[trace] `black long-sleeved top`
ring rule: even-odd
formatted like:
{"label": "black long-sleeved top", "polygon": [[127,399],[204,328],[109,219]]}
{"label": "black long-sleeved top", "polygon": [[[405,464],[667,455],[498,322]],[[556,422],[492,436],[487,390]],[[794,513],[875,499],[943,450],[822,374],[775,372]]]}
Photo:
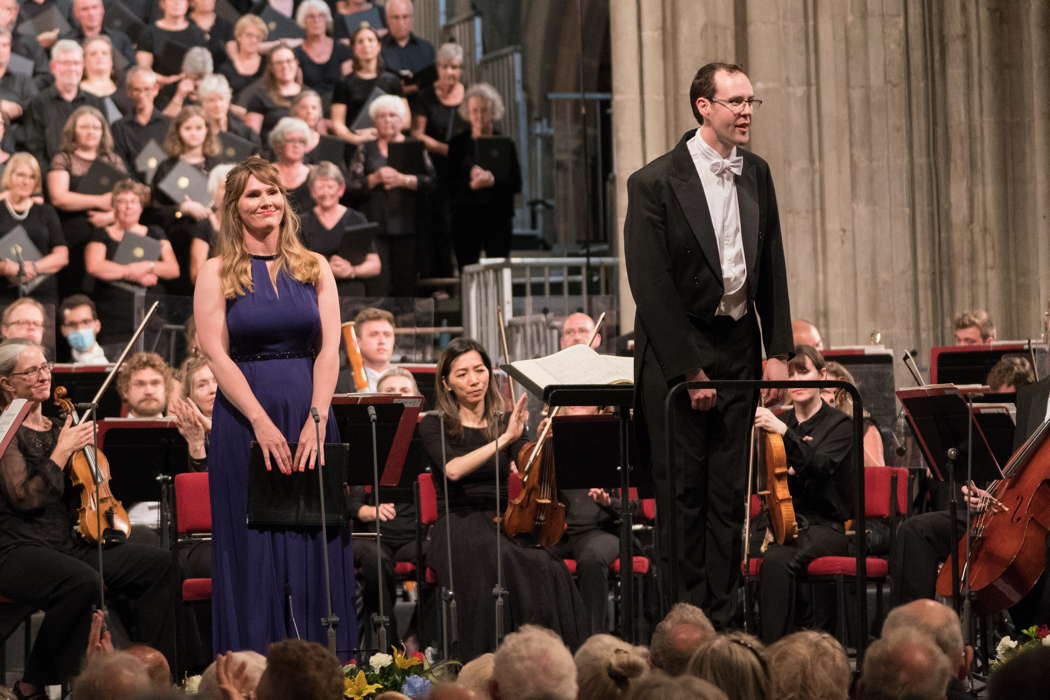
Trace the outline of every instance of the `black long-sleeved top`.
{"label": "black long-sleeved top", "polygon": [[417,234],[420,224],[417,209],[421,193],[431,191],[435,182],[433,165],[428,156],[424,154],[426,172],[417,175],[418,182],[416,190],[400,187],[387,190],[381,184],[373,188],[368,188],[368,176],[387,164],[387,158],[379,150],[377,141],[364,143],[355,153],[351,161],[348,189],[354,201],[360,204],[359,208],[369,220],[380,224],[380,234],[388,236]]}
{"label": "black long-sleeved top", "polygon": [[140,181],[144,175],[136,170],[135,160],[151,139],[163,148],[164,142],[171,123],[171,118],[163,114],[158,110],[154,110],[148,122],[144,125],[139,122],[133,112],[116,121],[112,126],[112,135],[116,152],[123,158],[129,169]]}
{"label": "black long-sleeved top", "polygon": [[61,426],[55,422],[49,431],[37,431],[22,425],[0,461],[0,561],[15,547],[26,545],[39,546],[69,553],[74,547],[72,509],[72,493],[64,469],[49,458],[57,441]]}
{"label": "black long-sleeved top", "polygon": [[105,115],[105,106],[102,99],[79,89],[72,101],[67,101],[60,96],[56,88],[52,86],[44,90],[34,97],[25,108],[23,120],[27,150],[39,160],[42,170],[46,171],[54,155],[58,153],[61,132],[69,116],[80,106],[93,106]]}
{"label": "black long-sleeved top", "polygon": [[[496,511],[496,459],[494,455],[478,468],[455,481],[448,480],[449,510],[460,512]],[[437,416],[428,414],[418,426],[419,434],[425,451],[434,469],[436,485],[439,495],[443,496],[443,474],[441,423]],[[467,454],[491,442],[482,429],[464,428],[461,436],[446,435],[445,453],[448,461]],[[499,455],[500,499],[500,510],[505,509],[507,498],[507,481],[511,461],[524,445],[526,441],[524,437],[501,450]]]}
{"label": "black long-sleeved top", "polygon": [[852,450],[852,422],[848,416],[824,403],[815,415],[800,424],[793,411],[783,419],[788,428],[783,437],[789,466],[797,473],[787,478],[796,514],[805,515],[810,521],[842,523],[852,517],[852,497],[853,473],[851,460]]}
{"label": "black long-sleeved top", "polygon": [[[448,165],[448,174],[450,190],[452,194],[452,209],[454,214],[476,217],[484,216],[508,221],[514,217],[514,196],[521,191],[522,184],[520,167],[517,156],[516,149],[512,151],[513,161],[509,178],[505,180],[497,180],[491,188],[470,189],[470,171],[477,162],[475,140],[467,129],[449,141]],[[494,132],[493,136],[500,136],[500,132]]]}

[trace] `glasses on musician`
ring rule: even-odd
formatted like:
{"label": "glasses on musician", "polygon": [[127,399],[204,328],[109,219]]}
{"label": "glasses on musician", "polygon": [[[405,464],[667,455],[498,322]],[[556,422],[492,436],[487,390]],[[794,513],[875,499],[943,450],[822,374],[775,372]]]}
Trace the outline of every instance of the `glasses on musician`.
{"label": "glasses on musician", "polygon": [[15,326],[34,329],[43,328],[44,325],[42,321],[23,319],[8,322],[6,325],[11,326]]}
{"label": "glasses on musician", "polygon": [[48,374],[52,371],[54,363],[50,362],[45,362],[43,364],[20,371],[16,372],[11,372],[11,376],[18,376],[31,377],[40,374]]}
{"label": "glasses on musician", "polygon": [[758,110],[763,103],[763,100],[751,97],[747,98],[741,97],[735,97],[728,99],[715,98],[713,96],[709,101],[725,105],[728,109],[734,113],[739,113],[743,111],[745,106],[750,107],[753,112]]}

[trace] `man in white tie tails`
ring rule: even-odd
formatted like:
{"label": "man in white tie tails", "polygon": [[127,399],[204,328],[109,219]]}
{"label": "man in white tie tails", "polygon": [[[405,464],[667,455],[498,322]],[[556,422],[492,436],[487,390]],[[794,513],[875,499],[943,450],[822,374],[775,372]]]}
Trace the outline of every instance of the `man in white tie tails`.
{"label": "man in white tie tails", "polygon": [[[628,209],[624,234],[627,272],[636,304],[636,397],[641,446],[649,450],[657,492],[661,551],[664,565],[677,561],[678,581],[663,575],[665,602],[686,601],[702,607],[719,629],[733,625],[736,587],[739,581],[749,432],[758,393],[699,389],[680,394],[671,414],[665,414],[664,402],[670,388],[683,380],[752,379],[761,375],[764,348],[766,379],[787,379],[786,361],[793,351],[787,281],[778,212],[771,173],[765,160],[739,147],[749,143],[752,117],[762,101],[755,98],[750,79],[738,66],[714,62],[699,69],[690,88],[690,104],[701,127],[686,133],[674,149],[633,174],[628,183]],[[668,522],[671,474],[678,474],[677,522]],[[670,465],[665,456],[665,427],[670,420],[674,434]]]}

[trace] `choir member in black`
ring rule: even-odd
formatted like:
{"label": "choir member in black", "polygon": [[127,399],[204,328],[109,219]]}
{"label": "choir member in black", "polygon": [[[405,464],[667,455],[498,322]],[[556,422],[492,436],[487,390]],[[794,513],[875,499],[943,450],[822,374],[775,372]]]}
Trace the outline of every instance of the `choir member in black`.
{"label": "choir member in black", "polygon": [[126,113],[124,117],[113,123],[112,130],[115,149],[131,170],[135,170],[134,177],[141,179],[144,173],[138,173],[134,162],[150,140],[155,141],[158,146],[162,145],[170,127],[171,119],[155,108],[155,100],[159,92],[159,87],[156,74],[150,69],[140,66],[132,66],[126,74],[125,86],[128,97],[133,106],[132,112]]}
{"label": "choir member in black", "polygon": [[303,75],[303,84],[324,96],[326,100],[330,99],[337,83],[353,70],[351,49],[347,46],[333,39],[333,19],[329,6],[321,0],[304,0],[299,6],[296,12],[296,23],[303,29],[305,36],[302,43],[295,50]]}
{"label": "choir member in black", "polygon": [[506,257],[510,255],[514,209],[514,196],[521,191],[521,176],[516,151],[512,151],[513,160],[509,168],[509,176],[499,181],[492,172],[477,165],[475,139],[498,135],[492,124],[503,117],[504,107],[500,94],[489,84],[478,83],[469,88],[460,107],[460,113],[470,124],[470,128],[449,142],[449,178],[452,195],[451,212],[453,244],[460,269],[478,261],[482,249],[488,257]]}
{"label": "choir member in black", "polygon": [[253,143],[257,148],[252,154],[258,154],[260,144],[259,135],[232,112],[231,107],[232,94],[228,81],[224,76],[217,74],[204,76],[197,88],[197,95],[206,117],[213,131],[220,135],[227,132]]}
{"label": "choir member in black", "polygon": [[92,226],[105,226],[113,222],[112,197],[110,193],[94,195],[80,193],[81,183],[95,161],[100,160],[121,172],[128,172],[123,159],[115,153],[108,123],[100,111],[90,105],[76,108],[62,128],[59,150],[52,158],[47,176],[47,190],[50,202],[57,210],[69,248],[70,263],[59,276],[59,292],[62,297],[81,291],[84,281],[83,250],[92,233]]}
{"label": "choir member in black", "polygon": [[151,68],[157,73],[162,84],[168,84],[180,80],[179,65],[160,65],[158,59],[162,55],[165,43],[172,42],[186,49],[206,44],[204,33],[197,25],[187,19],[188,0],[157,0],[163,14],[156,22],[147,26],[140,36],[136,54],[137,64]]}
{"label": "choir member in black", "polygon": [[98,36],[105,36],[110,40],[114,53],[120,55],[127,65],[135,63],[135,52],[130,38],[122,31],[105,27],[104,23],[105,9],[102,0],[73,0],[71,11],[71,29],[60,37],[70,39],[82,43],[86,40]]}
{"label": "choir member in black", "polygon": [[[448,516],[442,503],[438,505],[441,516],[434,526],[426,554],[428,565],[434,568],[442,586],[455,585],[459,640],[456,658],[473,658],[496,647],[494,589],[497,582],[496,538],[501,537],[503,583],[506,590],[504,631],[508,632],[524,624],[536,624],[555,630],[570,648],[576,648],[588,635],[585,608],[565,565],[548,550],[524,546],[506,537],[493,520],[506,509],[506,487],[512,459],[525,444],[523,432],[527,419],[524,394],[510,411],[491,380],[492,364],[483,347],[474,340],[459,338],[448,344],[437,365],[436,402],[445,427],[437,415],[427,415],[419,425],[419,436],[434,468],[439,495],[448,500]],[[497,449],[499,477],[497,493]]]}
{"label": "choir member in black", "polygon": [[214,65],[211,53],[205,48],[201,46],[196,46],[191,48],[182,55],[178,81],[167,85],[162,88],[158,100],[158,104],[164,104],[163,113],[174,118],[184,106],[193,105],[199,105],[198,87],[203,78],[213,72]]}
{"label": "choir member in black", "polygon": [[205,46],[213,56],[214,64],[217,65],[226,58],[226,45],[233,39],[234,29],[230,22],[216,13],[215,8],[216,0],[191,0],[189,18],[203,33],[205,40]]}
{"label": "choir member in black", "polygon": [[466,90],[461,80],[463,64],[463,49],[460,44],[446,43],[437,50],[437,81],[421,90],[414,104],[413,126],[412,131],[413,137],[423,141],[436,170],[436,188],[429,200],[429,236],[420,242],[420,273],[424,276],[449,277],[453,276],[451,232],[451,192],[448,159],[449,141],[470,129],[470,124],[458,113]]}
{"label": "choir member in black", "polygon": [[[756,408],[755,427],[782,435],[787,458],[789,487],[799,528],[797,540],[781,545],[771,541],[764,553],[752,552],[763,559],[759,577],[759,599],[762,641],[769,644],[791,632],[795,623],[798,592],[797,578],[811,561],[821,556],[845,556],[848,552],[848,541],[843,525],[852,515],[852,424],[849,417],[824,402],[818,389],[793,388],[788,392],[794,407],[782,420],[765,407]],[[795,348],[795,355],[788,363],[789,379],[802,380],[826,379],[825,361],[819,352],[810,346],[800,345]],[[815,598],[811,602],[809,626],[815,626],[822,613]]]}
{"label": "choir member in black", "polygon": [[291,115],[303,121],[310,129],[305,160],[308,164],[316,164],[326,160],[334,163],[345,173],[348,166],[348,159],[347,154],[351,147],[341,140],[333,140],[343,148],[335,149],[320,147],[322,135],[329,135],[327,121],[324,117],[322,98],[314,90],[305,89],[292,101]]}
{"label": "choir member in black", "polygon": [[20,143],[24,141],[23,129],[21,120],[24,108],[37,93],[38,89],[31,76],[13,73],[8,69],[12,50],[12,36],[10,30],[0,27],[0,112],[12,125],[5,130],[4,142],[12,149],[15,142]]}
{"label": "choir member in black", "polygon": [[34,202],[33,195],[40,190],[41,178],[39,166],[35,158],[27,153],[15,153],[8,161],[0,179],[0,187],[5,193],[4,202],[0,210],[0,237],[17,226],[22,226],[43,257],[36,261],[26,261],[20,266],[16,260],[6,259],[0,261],[0,306],[5,306],[19,297],[19,281],[30,282],[39,275],[51,275],[33,290],[30,296],[53,307],[58,305],[58,285],[54,275],[69,263],[69,250],[55,210],[48,204]]}
{"label": "choir member in black", "polygon": [[[419,72],[435,64],[435,50],[430,42],[414,34],[414,10],[412,0],[388,0],[386,9],[387,13],[387,24],[389,32],[382,40],[381,54],[385,63],[390,70],[398,74],[405,82],[403,88],[407,96],[415,97],[425,84],[420,84],[418,77]],[[412,80],[405,81],[405,77]]]}
{"label": "choir member in black", "polygon": [[211,201],[208,219],[194,228],[193,235],[190,245],[189,268],[190,282],[195,284],[199,270],[211,255],[212,242],[216,239],[221,223],[221,209],[224,198],[226,177],[235,165],[231,163],[224,163],[215,166],[209,173],[208,184],[208,190]]}
{"label": "choir member in black", "polygon": [[218,63],[217,72],[226,77],[233,92],[233,99],[239,101],[245,89],[264,76],[267,61],[260,51],[260,46],[268,35],[268,29],[264,21],[256,15],[247,14],[240,17],[234,26],[232,42],[227,45],[227,61]]}
{"label": "choir member in black", "polygon": [[376,239],[382,268],[374,284],[369,285],[369,294],[379,296],[414,297],[417,271],[416,242],[421,221],[417,214],[421,193],[431,191],[434,182],[433,167],[424,153],[426,172],[421,174],[404,174],[387,165],[388,143],[405,141],[402,131],[407,125],[407,109],[402,98],[384,94],[372,102],[369,111],[376,128],[377,139],[364,144],[355,152],[350,169],[350,188],[355,201],[362,202],[361,209],[369,220],[380,224],[380,232]]}
{"label": "choir member in black", "polygon": [[341,170],[331,162],[324,161],[313,167],[308,182],[310,193],[315,205],[301,217],[300,232],[307,247],[327,258],[337,282],[339,297],[365,296],[365,280],[373,278],[381,272],[380,257],[373,242],[372,248],[363,259],[353,262],[338,254],[348,227],[366,224],[367,220],[362,213],[339,204],[345,191],[345,181]]}
{"label": "choir member in black", "polygon": [[[98,339],[109,357],[116,357],[134,329],[133,320],[132,294],[127,288],[128,284],[140,287],[157,289],[162,280],[173,280],[179,277],[179,265],[164,230],[156,226],[145,226],[140,221],[145,203],[149,201],[149,188],[129,179],[117,183],[112,193],[115,219],[110,225],[96,229],[84,252],[86,272],[98,280],[93,296],[102,324]],[[160,259],[156,261],[143,261],[126,264],[116,263],[113,258],[124,236],[129,232],[162,241]],[[110,282],[122,282],[123,286],[114,285]]]}
{"label": "choir member in black", "polygon": [[288,116],[291,100],[303,90],[302,73],[293,50],[281,45],[270,53],[263,81],[255,86],[248,95],[242,96],[247,113],[244,120],[247,125],[259,133],[265,143],[270,131],[282,117]]}
{"label": "choir member in black", "polygon": [[[27,340],[0,344],[0,385],[5,405],[14,399],[26,399],[33,408],[0,461],[0,594],[46,612],[17,691],[19,698],[45,699],[45,685],[68,683],[78,671],[87,641],[93,606],[98,604],[97,547],[73,534],[79,497],[70,482],[68,461],[75,452],[91,442],[92,423],[74,426],[45,418],[40,410],[52,391],[51,365],[40,346]],[[129,628],[133,638],[161,650],[173,664],[175,613],[178,602],[179,569],[169,551],[143,545],[121,543],[108,545],[102,549],[106,594],[130,599],[136,616]]]}
{"label": "choir member in black", "polygon": [[353,131],[351,127],[360,112],[365,106],[374,88],[378,88],[389,95],[400,95],[402,91],[399,77],[384,68],[380,54],[380,40],[375,28],[363,26],[354,32],[351,41],[354,72],[337,84],[332,99],[330,118],[334,134],[353,144],[357,145],[376,139],[375,128],[369,128]]}
{"label": "choir member in black", "polygon": [[294,117],[288,116],[278,121],[269,134],[269,143],[274,154],[276,167],[282,184],[295,211],[300,216],[311,208],[312,204],[308,182],[311,168],[304,161],[308,148],[310,129],[305,123]]}
{"label": "choir member in black", "polygon": [[[111,105],[117,111],[117,119],[133,111],[134,105],[114,79],[113,46],[108,36],[100,35],[85,40],[83,44],[84,54],[84,76],[80,86],[82,90],[103,100],[108,111]],[[110,119],[110,112],[106,111],[106,117]]]}
{"label": "choir member in black", "polygon": [[387,33],[385,8],[383,4],[372,2],[368,0],[337,0],[334,4],[336,14],[335,21],[335,36],[339,39],[347,39],[352,32],[348,32],[348,25],[344,18],[345,15],[351,15],[371,9],[377,8],[380,19],[380,26],[375,28],[379,36],[383,36]]}
{"label": "choir member in black", "polygon": [[[206,224],[211,210],[205,204],[194,201],[187,197],[181,202],[177,202],[159,186],[169,174],[181,162],[198,169],[206,178],[211,168],[218,164],[219,145],[217,137],[205,117],[202,108],[198,106],[189,106],[183,108],[173,121],[163,146],[169,157],[159,164],[153,177],[151,214],[147,223],[160,225],[165,231],[181,267],[188,269],[190,243],[197,231]],[[168,293],[190,293],[189,285],[181,279],[179,284],[169,287]]]}

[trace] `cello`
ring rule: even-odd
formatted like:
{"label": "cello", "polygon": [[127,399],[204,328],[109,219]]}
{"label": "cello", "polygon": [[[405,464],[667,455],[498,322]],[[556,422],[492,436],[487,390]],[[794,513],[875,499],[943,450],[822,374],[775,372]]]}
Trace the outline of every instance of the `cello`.
{"label": "cello", "polygon": [[[994,482],[988,487],[989,499],[973,523],[972,548],[968,547],[968,539],[965,535],[958,544],[956,555],[963,564],[960,577],[974,594],[975,609],[984,616],[1007,609],[1022,599],[1034,586],[1044,571],[1046,564],[1045,540],[1050,528],[1050,421],[1045,421],[1012,456],[1003,471],[1004,478]],[[952,561],[950,556],[938,575],[936,592],[945,597],[952,595]]]}

